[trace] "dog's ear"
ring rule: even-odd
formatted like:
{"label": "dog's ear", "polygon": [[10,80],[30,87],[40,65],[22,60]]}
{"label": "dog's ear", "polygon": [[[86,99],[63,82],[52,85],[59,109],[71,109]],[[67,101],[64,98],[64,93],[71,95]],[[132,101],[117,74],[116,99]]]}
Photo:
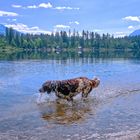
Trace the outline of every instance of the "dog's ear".
{"label": "dog's ear", "polygon": [[92,81],[92,86],[93,88],[97,87],[100,83],[100,81],[96,76]]}
{"label": "dog's ear", "polygon": [[94,79],[90,81],[92,81],[92,87],[94,88],[96,84],[96,81]]}
{"label": "dog's ear", "polygon": [[93,80],[98,80],[98,78],[96,77],[94,77]]}

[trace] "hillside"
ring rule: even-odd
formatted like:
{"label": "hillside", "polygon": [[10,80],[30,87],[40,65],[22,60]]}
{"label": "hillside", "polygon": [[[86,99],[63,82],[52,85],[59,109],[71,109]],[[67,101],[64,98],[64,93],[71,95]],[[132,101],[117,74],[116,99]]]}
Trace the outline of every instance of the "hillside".
{"label": "hillside", "polygon": [[0,24],[0,35],[4,35],[6,31],[6,27],[5,26]]}
{"label": "hillside", "polygon": [[136,36],[140,35],[140,29],[134,31],[128,36]]}

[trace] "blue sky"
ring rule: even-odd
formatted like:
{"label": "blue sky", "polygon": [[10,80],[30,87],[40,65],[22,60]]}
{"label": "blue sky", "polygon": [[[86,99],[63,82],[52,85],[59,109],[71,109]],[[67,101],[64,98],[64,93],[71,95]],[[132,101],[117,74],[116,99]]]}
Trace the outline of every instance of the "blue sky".
{"label": "blue sky", "polygon": [[19,0],[0,0],[0,23],[5,25],[8,27],[12,27],[18,30],[23,32],[38,33],[49,33],[57,31],[64,30],[68,31],[69,29],[73,30],[74,28],[80,32],[84,29],[85,30],[94,31],[100,33],[108,33],[113,34],[116,36],[122,36],[127,35],[133,31],[140,28],[140,10],[139,6],[140,4],[140,0],[126,0],[128,1],[120,0],[115,1],[111,0],[29,0],[23,0],[25,1]]}

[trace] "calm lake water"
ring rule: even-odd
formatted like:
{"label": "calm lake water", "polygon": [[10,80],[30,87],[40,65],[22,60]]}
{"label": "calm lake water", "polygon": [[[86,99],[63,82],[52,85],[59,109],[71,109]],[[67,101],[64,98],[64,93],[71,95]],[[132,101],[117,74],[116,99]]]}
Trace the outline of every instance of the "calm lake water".
{"label": "calm lake water", "polygon": [[[98,54],[98,55],[87,53],[86,55],[80,54],[56,54],[58,55],[40,54],[42,55],[27,53],[26,55],[20,54],[2,57],[0,61],[0,140],[7,140],[27,139],[32,140],[82,140],[105,139],[113,139],[117,138],[123,139],[128,138],[139,139],[140,135],[140,62],[139,55],[133,58],[134,54],[125,53],[120,53],[114,55],[110,53],[105,55]],[[101,81],[100,85],[97,89],[93,90],[87,100],[83,102],[79,96],[76,97],[74,101],[74,105],[64,101],[59,104],[56,103],[56,98],[54,95],[46,96],[43,103],[39,105],[37,104],[38,94],[38,90],[44,81],[49,80],[67,79],[77,77],[80,76],[86,76],[90,78],[99,77]]]}

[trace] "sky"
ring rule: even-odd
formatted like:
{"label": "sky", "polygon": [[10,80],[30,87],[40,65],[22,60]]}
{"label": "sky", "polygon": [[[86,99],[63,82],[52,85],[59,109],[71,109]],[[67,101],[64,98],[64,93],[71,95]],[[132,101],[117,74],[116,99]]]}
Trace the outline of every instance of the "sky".
{"label": "sky", "polygon": [[140,28],[140,0],[83,0],[23,0],[0,0],[0,23],[8,27],[12,27],[17,30],[26,33],[30,33],[34,34],[39,33],[49,33],[64,30],[68,31],[70,29],[72,32],[75,28],[76,31],[82,32],[82,30],[87,30],[97,32],[101,34],[104,33],[108,33],[112,34],[117,37],[128,35],[135,30]]}

